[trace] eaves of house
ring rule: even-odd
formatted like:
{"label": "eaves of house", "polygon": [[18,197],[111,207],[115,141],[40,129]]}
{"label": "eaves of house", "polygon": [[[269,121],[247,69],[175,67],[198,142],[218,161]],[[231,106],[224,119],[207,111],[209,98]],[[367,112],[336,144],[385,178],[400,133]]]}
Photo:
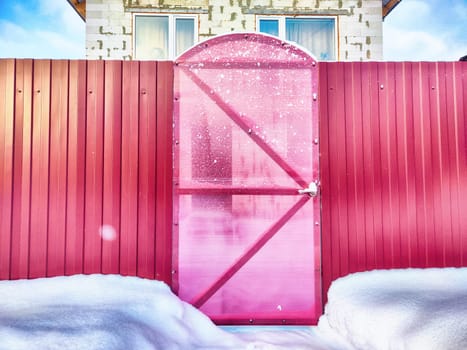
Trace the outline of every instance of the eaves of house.
{"label": "eaves of house", "polygon": [[[382,13],[383,19],[402,1],[400,0],[382,0]],[[86,0],[82,0],[84,1]]]}
{"label": "eaves of house", "polygon": [[69,3],[75,10],[78,14],[83,20],[84,21],[86,21],[86,0],[67,0]]}
{"label": "eaves of house", "polygon": [[[69,3],[83,20],[84,21],[86,21],[86,0],[67,0]],[[382,15],[383,19],[403,0],[382,0]]]}

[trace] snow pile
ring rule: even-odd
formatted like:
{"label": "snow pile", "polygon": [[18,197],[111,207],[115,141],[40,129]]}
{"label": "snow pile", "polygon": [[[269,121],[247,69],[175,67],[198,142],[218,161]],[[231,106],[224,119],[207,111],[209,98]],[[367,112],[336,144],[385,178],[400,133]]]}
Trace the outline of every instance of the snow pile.
{"label": "snow pile", "polygon": [[78,276],[0,282],[0,350],[37,349],[81,349],[91,350],[128,349],[159,349],[163,350],[182,349],[242,349],[245,343],[237,337],[218,328],[204,315],[188,304],[179,300],[166,285],[160,282],[131,277],[95,275],[85,276]]}
{"label": "snow pile", "polygon": [[325,308],[325,314],[320,318],[319,329],[329,332],[335,331],[348,340],[356,349],[393,350],[403,349],[444,350],[452,350],[467,349],[467,269],[448,268],[440,269],[378,270],[350,275],[333,282],[328,294],[328,303]]}
{"label": "snow pile", "polygon": [[176,297],[164,283],[156,281],[112,275],[84,275],[0,282],[0,350],[58,349],[121,350],[133,349],[180,350],[353,350],[357,349],[366,350],[452,350],[467,349],[467,269],[409,269],[365,272],[350,275],[333,282],[328,297],[329,301],[317,327],[217,327],[202,313]]}
{"label": "snow pile", "polygon": [[165,350],[282,350],[290,349],[343,350],[333,339],[329,340],[318,335],[316,327],[233,327],[227,331],[215,326],[209,318],[193,307],[177,298],[164,283],[135,277],[126,277],[114,275],[75,275],[77,276],[45,278],[32,280],[0,281],[0,350],[28,350],[32,349],[51,350],[60,349],[75,350],[144,350],[148,349]]}

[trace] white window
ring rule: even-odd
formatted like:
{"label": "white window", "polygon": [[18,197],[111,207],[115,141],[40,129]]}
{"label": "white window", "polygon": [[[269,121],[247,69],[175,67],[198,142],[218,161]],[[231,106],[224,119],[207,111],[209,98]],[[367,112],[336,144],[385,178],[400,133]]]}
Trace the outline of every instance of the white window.
{"label": "white window", "polygon": [[280,37],[281,39],[297,43],[307,49],[319,60],[336,60],[336,18],[328,17],[274,17],[258,17],[258,25],[259,31],[265,33]]}
{"label": "white window", "polygon": [[139,14],[134,16],[134,58],[139,60],[156,59],[172,59],[195,44],[197,21],[196,16],[180,15],[141,15]]}

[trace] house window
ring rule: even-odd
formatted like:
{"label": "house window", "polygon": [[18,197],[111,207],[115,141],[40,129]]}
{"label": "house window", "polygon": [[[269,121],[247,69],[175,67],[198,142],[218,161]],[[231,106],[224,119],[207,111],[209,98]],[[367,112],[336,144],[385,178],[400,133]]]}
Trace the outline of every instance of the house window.
{"label": "house window", "polygon": [[135,59],[143,60],[152,59],[172,59],[180,54],[187,49],[194,45],[196,34],[195,29],[196,17],[184,15],[134,15],[134,55]]}
{"label": "house window", "polygon": [[335,18],[311,17],[258,17],[258,25],[259,31],[265,33],[276,36],[288,41],[294,42],[302,46],[311,52],[319,60],[336,60],[336,39]]}

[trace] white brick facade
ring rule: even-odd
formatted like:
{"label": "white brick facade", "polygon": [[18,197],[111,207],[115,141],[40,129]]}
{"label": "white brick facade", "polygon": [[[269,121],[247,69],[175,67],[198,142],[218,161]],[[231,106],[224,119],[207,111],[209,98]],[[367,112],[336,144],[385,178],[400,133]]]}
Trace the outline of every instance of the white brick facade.
{"label": "white brick facade", "polygon": [[133,59],[133,13],[139,13],[196,14],[198,19],[198,41],[220,34],[236,31],[256,31],[257,15],[276,15],[331,16],[337,19],[337,59],[343,61],[382,60],[382,0],[183,0],[86,0],[86,47],[88,59]]}
{"label": "white brick facade", "polygon": [[88,0],[86,3],[86,53],[88,59],[132,59],[132,15],[124,10],[124,5],[122,0]]}

